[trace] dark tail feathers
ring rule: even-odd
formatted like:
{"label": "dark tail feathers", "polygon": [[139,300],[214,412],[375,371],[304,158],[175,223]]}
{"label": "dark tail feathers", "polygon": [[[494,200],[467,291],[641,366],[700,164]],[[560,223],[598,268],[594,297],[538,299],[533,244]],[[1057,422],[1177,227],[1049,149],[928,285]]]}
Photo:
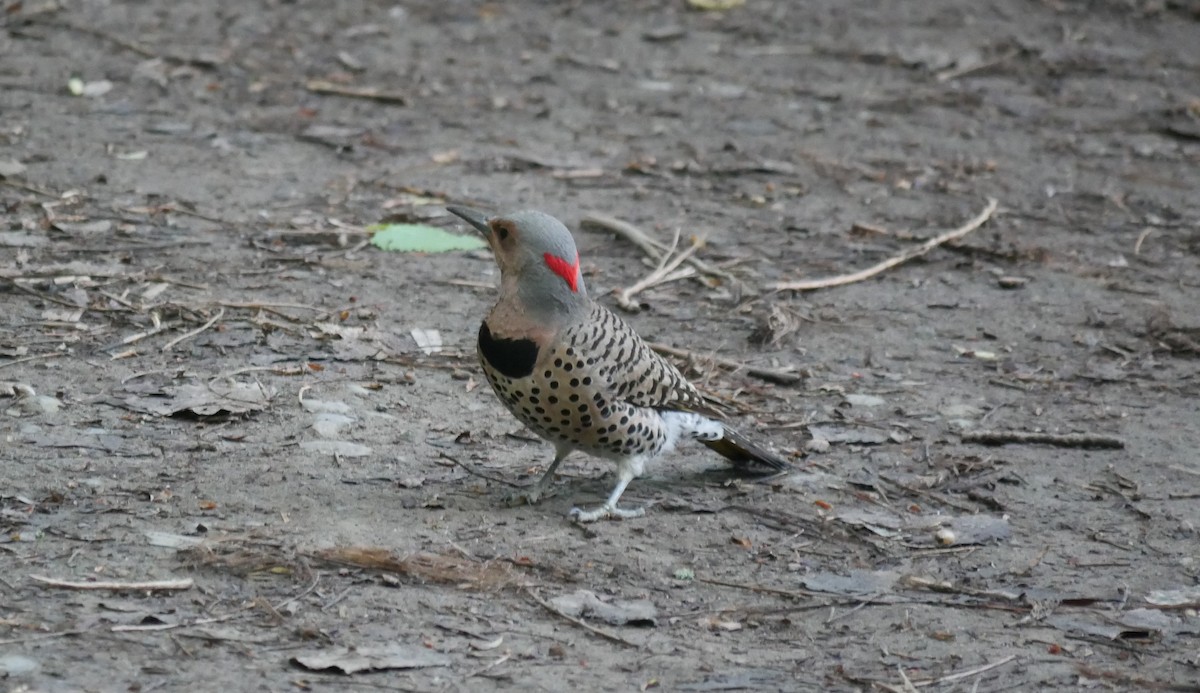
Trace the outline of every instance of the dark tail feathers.
{"label": "dark tail feathers", "polygon": [[779,471],[787,471],[793,469],[792,465],[781,457],[753,443],[736,431],[726,426],[722,438],[715,440],[701,440],[703,444],[724,457],[737,466],[746,466],[748,462],[764,465]]}

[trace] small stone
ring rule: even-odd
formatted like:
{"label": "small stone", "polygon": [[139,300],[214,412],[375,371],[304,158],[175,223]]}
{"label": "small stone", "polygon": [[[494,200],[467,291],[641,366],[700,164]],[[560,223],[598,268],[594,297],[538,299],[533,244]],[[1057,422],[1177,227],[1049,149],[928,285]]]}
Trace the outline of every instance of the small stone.
{"label": "small stone", "polygon": [[19,654],[12,653],[8,654],[0,655],[0,674],[4,674],[0,678],[16,677],[29,675],[37,672],[40,668],[39,662],[33,659]]}
{"label": "small stone", "polygon": [[819,454],[827,452],[830,448],[831,445],[829,441],[823,438],[815,438],[805,443],[805,450],[808,452]]}
{"label": "small stone", "polygon": [[1023,288],[1029,281],[1029,279],[1024,277],[1010,276],[1001,276],[997,278],[998,287],[1005,289],[1016,289]]}

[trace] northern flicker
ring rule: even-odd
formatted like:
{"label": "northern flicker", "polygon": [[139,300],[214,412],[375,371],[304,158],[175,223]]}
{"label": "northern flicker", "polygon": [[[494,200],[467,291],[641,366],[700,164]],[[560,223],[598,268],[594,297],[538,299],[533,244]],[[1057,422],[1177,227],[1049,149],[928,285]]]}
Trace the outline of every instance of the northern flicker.
{"label": "northern flicker", "polygon": [[617,502],[631,481],[644,473],[647,465],[685,439],[696,439],[739,466],[755,462],[775,470],[791,469],[784,459],[752,443],[723,423],[704,397],[672,364],[651,349],[622,319],[589,298],[580,270],[579,254],[570,231],[559,220],[539,211],[524,211],[493,217],[469,208],[447,208],[484,235],[501,270],[499,298],[480,326],[477,347],[483,371],[499,399],[516,418],[556,448],[554,460],[539,482],[524,496],[532,504],[546,490],[559,463],[574,450],[617,462],[617,483],[603,505],[592,510],[571,509],[571,517],[580,522],[641,517],[645,508],[621,508]]}

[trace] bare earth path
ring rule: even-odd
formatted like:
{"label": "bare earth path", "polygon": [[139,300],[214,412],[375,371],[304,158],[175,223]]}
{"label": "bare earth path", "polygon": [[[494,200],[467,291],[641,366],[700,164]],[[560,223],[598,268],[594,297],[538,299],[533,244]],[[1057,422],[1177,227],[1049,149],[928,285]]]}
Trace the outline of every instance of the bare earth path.
{"label": "bare earth path", "polygon": [[[1200,399],[1200,7],[1194,2],[800,2],[753,0],[724,12],[697,11],[686,2],[208,2],[9,2],[0,23],[0,688],[17,691],[330,690],[1200,690]],[[603,498],[613,469],[599,460],[569,459],[556,496],[535,507],[505,507],[509,486],[534,481],[551,454],[504,414],[474,366],[474,331],[493,296],[494,266],[487,254],[394,255],[369,246],[366,225],[393,220],[462,229],[441,210],[444,203],[548,210],[575,228],[588,213],[618,218],[663,242],[706,238],[694,257],[721,271],[644,290],[628,319],[648,338],[693,354],[679,363],[802,470],[768,485],[734,479],[702,448],[688,449],[631,486],[626,499],[655,505],[643,520],[574,528],[566,509]],[[642,251],[612,230],[590,225],[577,234],[590,287],[607,301],[654,269]],[[912,249],[978,214],[992,197],[999,205],[982,227],[868,280],[811,292],[771,291],[773,284],[858,271]],[[438,331],[443,350],[424,354],[412,330]]]}

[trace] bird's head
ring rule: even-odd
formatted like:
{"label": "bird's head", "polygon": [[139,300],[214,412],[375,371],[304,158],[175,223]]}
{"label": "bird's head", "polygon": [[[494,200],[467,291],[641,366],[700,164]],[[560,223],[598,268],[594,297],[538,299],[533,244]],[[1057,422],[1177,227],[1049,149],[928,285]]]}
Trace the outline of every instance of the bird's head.
{"label": "bird's head", "polygon": [[564,224],[550,215],[537,211],[521,211],[490,217],[474,209],[452,206],[447,210],[463,219],[483,235],[491,248],[502,275],[501,291],[515,291],[521,300],[535,308],[571,312],[587,303],[587,295],[580,268],[579,255],[572,235]]}

